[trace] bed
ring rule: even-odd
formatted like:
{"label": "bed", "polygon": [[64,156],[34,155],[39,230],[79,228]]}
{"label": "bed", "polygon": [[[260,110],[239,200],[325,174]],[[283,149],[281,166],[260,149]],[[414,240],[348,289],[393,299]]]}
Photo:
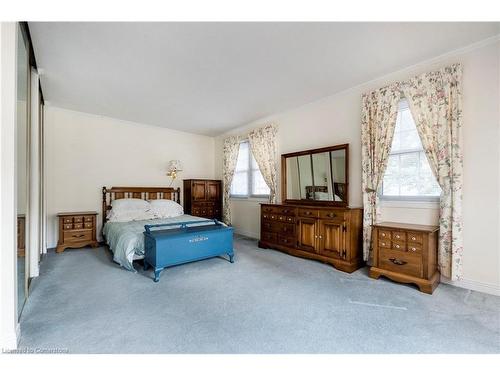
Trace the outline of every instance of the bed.
{"label": "bed", "polygon": [[206,219],[189,215],[183,215],[167,218],[131,221],[123,222],[109,222],[107,218],[108,214],[112,207],[111,205],[114,200],[128,198],[136,198],[146,200],[165,199],[169,199],[179,203],[180,189],[168,188],[138,187],[115,187],[109,188],[103,187],[102,192],[102,208],[103,226],[102,233],[105,240],[113,254],[113,260],[124,268],[133,272],[136,272],[132,261],[144,258],[144,237],[145,225],[154,226],[161,224],[172,224],[171,228],[180,228],[181,223],[187,223],[194,222],[189,226],[207,226]]}

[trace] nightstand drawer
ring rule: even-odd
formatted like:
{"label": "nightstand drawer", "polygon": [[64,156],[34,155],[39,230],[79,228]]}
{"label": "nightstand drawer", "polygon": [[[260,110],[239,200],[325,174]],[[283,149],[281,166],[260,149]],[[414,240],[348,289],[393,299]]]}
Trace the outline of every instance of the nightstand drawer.
{"label": "nightstand drawer", "polygon": [[84,228],[89,229],[93,228],[93,223],[91,222],[85,222],[84,224]]}
{"label": "nightstand drawer", "polygon": [[405,242],[396,241],[392,241],[392,248],[393,250],[402,251],[406,251],[406,246]]}
{"label": "nightstand drawer", "polygon": [[392,240],[395,241],[400,242],[404,242],[406,239],[406,234],[405,232],[397,231],[393,231],[392,234]]}
{"label": "nightstand drawer", "polygon": [[73,225],[73,229],[83,229],[83,223],[79,222],[75,222]]}
{"label": "nightstand drawer", "polygon": [[414,232],[408,232],[408,242],[411,243],[417,243],[421,244],[423,241],[423,237],[422,233]]}
{"label": "nightstand drawer", "polygon": [[418,255],[406,253],[385,249],[380,249],[379,260],[379,267],[383,269],[417,277],[422,277],[422,266],[421,257]]}
{"label": "nightstand drawer", "polygon": [[390,240],[382,239],[379,238],[378,243],[379,247],[382,248],[391,248],[391,242]]}
{"label": "nightstand drawer", "polygon": [[67,230],[69,231],[64,231],[63,236],[64,243],[65,242],[73,242],[88,241],[92,240],[92,231],[88,230]]}
{"label": "nightstand drawer", "polygon": [[73,229],[73,224],[64,224],[63,226],[64,230],[69,230]]}
{"label": "nightstand drawer", "polygon": [[76,223],[82,223],[83,221],[83,217],[79,216],[80,217],[73,217],[73,222]]}
{"label": "nightstand drawer", "polygon": [[68,223],[73,223],[73,218],[71,217],[64,217],[63,219],[63,223],[67,224]]}
{"label": "nightstand drawer", "polygon": [[378,229],[378,234],[379,240],[391,241],[391,232],[387,230]]}

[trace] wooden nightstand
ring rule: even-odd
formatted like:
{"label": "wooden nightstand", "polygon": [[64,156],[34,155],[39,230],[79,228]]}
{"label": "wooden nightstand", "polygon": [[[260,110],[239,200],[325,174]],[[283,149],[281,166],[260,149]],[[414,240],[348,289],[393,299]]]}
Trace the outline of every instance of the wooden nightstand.
{"label": "wooden nightstand", "polygon": [[370,269],[369,276],[377,279],[382,275],[398,282],[416,284],[422,292],[431,294],[439,283],[440,274],[437,267],[437,251],[439,227],[435,226],[383,222],[374,225],[372,234],[373,250],[373,265]]}
{"label": "wooden nightstand", "polygon": [[74,212],[60,213],[58,214],[59,226],[59,238],[56,250],[57,253],[63,252],[67,248],[79,248],[89,245],[93,247],[97,247],[98,243],[96,239],[96,220],[97,212],[93,211],[87,212]]}

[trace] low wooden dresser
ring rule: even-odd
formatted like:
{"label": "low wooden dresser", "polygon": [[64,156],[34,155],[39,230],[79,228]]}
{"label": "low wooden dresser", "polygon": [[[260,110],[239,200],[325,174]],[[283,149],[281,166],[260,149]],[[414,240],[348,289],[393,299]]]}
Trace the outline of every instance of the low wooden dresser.
{"label": "low wooden dresser", "polygon": [[90,245],[93,247],[97,247],[98,243],[96,239],[96,220],[97,212],[91,211],[87,212],[74,212],[60,213],[58,214],[59,226],[59,238],[56,250],[57,253],[63,252],[67,248],[78,248]]}
{"label": "low wooden dresser", "polygon": [[373,254],[373,265],[370,269],[369,276],[376,279],[381,276],[385,276],[394,281],[406,283],[412,283],[417,285],[421,292],[431,294],[439,283],[440,275],[437,266],[437,260],[438,226],[407,224],[388,222],[383,222],[374,225],[372,234]]}
{"label": "low wooden dresser", "polygon": [[359,208],[295,205],[289,204],[261,204],[261,232],[259,247],[276,249],[292,255],[313,259],[332,264],[336,268],[342,271],[351,273],[364,265],[362,257],[362,218],[363,210]]}

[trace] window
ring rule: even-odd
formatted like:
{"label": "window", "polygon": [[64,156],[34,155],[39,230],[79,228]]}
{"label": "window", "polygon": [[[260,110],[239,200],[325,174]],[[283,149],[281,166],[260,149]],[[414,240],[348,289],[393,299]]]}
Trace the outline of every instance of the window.
{"label": "window", "polygon": [[238,157],[231,187],[231,196],[236,197],[265,197],[269,196],[270,190],[264,180],[257,164],[251,152],[248,140],[240,143]]}
{"label": "window", "polygon": [[440,188],[431,170],[425,154],[411,113],[406,100],[401,100],[399,107],[395,130],[387,167],[383,181],[381,194],[383,199],[393,200],[425,200],[430,201],[437,200],[441,192]]}

